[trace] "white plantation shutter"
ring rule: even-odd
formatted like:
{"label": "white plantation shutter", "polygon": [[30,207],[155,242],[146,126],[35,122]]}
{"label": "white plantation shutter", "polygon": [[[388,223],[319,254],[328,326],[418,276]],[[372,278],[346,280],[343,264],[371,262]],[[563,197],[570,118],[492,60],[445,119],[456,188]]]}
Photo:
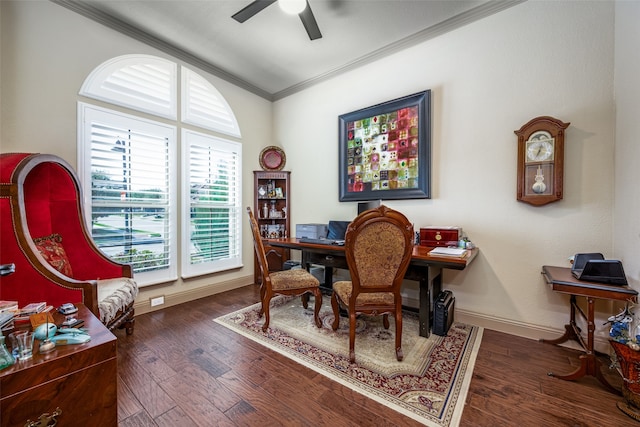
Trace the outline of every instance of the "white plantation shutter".
{"label": "white plantation shutter", "polygon": [[88,220],[93,239],[103,252],[116,261],[131,265],[136,274],[144,273],[142,283],[153,281],[154,277],[176,277],[175,247],[177,238],[174,181],[172,171],[172,159],[175,155],[175,131],[173,127],[102,109],[84,104],[80,104],[83,130],[87,144],[85,155],[89,158],[90,167],[84,171],[85,192]]}
{"label": "white plantation shutter", "polygon": [[182,92],[183,96],[182,109],[182,119],[184,122],[196,125],[232,136],[237,137],[241,136],[235,116],[226,101],[218,91],[207,81],[201,76],[185,67],[181,67],[182,79]]}
{"label": "white plantation shutter", "polygon": [[[241,267],[241,163],[241,144],[203,133],[208,130],[241,137],[236,118],[223,96],[203,77],[183,66],[179,89],[176,63],[148,55],[124,55],[109,60],[97,67],[85,80],[80,95],[135,110],[128,114],[79,102],[78,168],[85,191],[84,196],[88,222],[95,242],[110,258],[132,265],[140,286],[177,280],[179,267],[183,278]],[[202,133],[183,129],[181,142],[177,138],[177,129],[182,129],[182,122],[177,120],[178,89],[182,92],[182,121],[204,129]],[[170,119],[170,124],[146,119],[134,114],[139,111]],[[176,189],[178,176],[183,177],[183,191],[179,201]],[[179,205],[183,210],[180,222],[177,215]],[[178,144],[183,144],[179,165]],[[178,262],[177,253],[182,252],[182,262]]]}
{"label": "white plantation shutter", "polygon": [[206,272],[219,271],[242,266],[241,253],[241,144],[184,129],[182,134],[183,154],[187,167],[183,169],[182,179],[183,185],[183,248],[188,249],[183,251],[182,276],[189,277]]}
{"label": "white plantation shutter", "polygon": [[85,81],[80,91],[81,95],[102,100],[115,104],[173,119],[177,117],[177,64],[163,59],[147,55],[128,55],[115,58],[100,65]]}

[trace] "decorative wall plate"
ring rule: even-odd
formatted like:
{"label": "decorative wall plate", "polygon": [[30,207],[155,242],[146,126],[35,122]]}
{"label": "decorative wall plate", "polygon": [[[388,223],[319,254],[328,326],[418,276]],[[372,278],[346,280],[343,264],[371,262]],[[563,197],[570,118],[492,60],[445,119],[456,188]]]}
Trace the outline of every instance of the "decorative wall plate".
{"label": "decorative wall plate", "polygon": [[262,169],[268,171],[278,171],[283,169],[285,165],[286,161],[286,156],[284,152],[281,148],[274,146],[269,146],[264,148],[261,152],[259,156],[259,162]]}

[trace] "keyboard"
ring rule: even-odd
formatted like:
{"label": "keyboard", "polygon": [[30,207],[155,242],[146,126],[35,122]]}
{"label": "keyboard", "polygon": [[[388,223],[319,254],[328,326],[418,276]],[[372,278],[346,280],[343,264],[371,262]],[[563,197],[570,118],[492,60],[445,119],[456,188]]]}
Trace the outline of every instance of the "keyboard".
{"label": "keyboard", "polygon": [[336,240],[324,238],[311,238],[303,237],[299,239],[301,243],[312,243],[316,244],[333,245],[344,245],[344,240]]}

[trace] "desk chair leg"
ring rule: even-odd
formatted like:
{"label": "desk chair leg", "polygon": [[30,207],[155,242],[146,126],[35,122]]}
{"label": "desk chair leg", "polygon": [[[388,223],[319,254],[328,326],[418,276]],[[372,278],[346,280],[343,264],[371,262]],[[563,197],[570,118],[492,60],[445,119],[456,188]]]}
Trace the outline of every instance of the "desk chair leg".
{"label": "desk chair leg", "polygon": [[264,286],[260,285],[260,295],[261,307],[259,313],[259,317],[263,317],[262,316],[264,313],[264,306],[265,296],[266,290]]}
{"label": "desk chair leg", "polygon": [[265,320],[265,321],[262,327],[262,331],[265,332],[267,331],[269,325],[270,319],[270,317],[268,305],[267,304],[267,308],[264,310]]}
{"label": "desk chair leg", "polygon": [[340,310],[339,303],[337,299],[337,297],[335,291],[332,295],[331,300],[332,309],[334,316],[334,320],[332,324],[332,330],[336,331],[337,330],[339,326],[340,316]]}
{"label": "desk chair leg", "polygon": [[355,363],[355,349],[356,319],[355,310],[349,312],[349,358],[351,363]]}
{"label": "desk chair leg", "polygon": [[314,307],[314,318],[316,325],[318,328],[322,328],[322,321],[320,320],[319,313],[322,303],[322,293],[320,289],[316,288],[314,291],[315,306]]}
{"label": "desk chair leg", "polygon": [[270,312],[269,308],[270,304],[270,301],[273,295],[265,291],[264,296],[262,300],[262,307],[261,311],[264,315],[265,317],[265,321],[262,327],[262,332],[266,332],[268,328],[270,320]]}
{"label": "desk chair leg", "polygon": [[396,321],[396,338],[395,342],[396,346],[396,356],[398,361],[403,361],[403,352],[401,347],[402,335],[402,314],[400,310],[396,310],[395,323]]}

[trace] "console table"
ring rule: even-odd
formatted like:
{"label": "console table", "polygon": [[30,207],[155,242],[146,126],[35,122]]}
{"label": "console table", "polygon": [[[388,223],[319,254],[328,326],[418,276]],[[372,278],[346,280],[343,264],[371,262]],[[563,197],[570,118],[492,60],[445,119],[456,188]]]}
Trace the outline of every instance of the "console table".
{"label": "console table", "polygon": [[[51,414],[59,408],[58,425],[76,425],[117,426],[117,369],[116,338],[83,304],[77,304],[78,308],[77,318],[85,321],[82,327],[87,328],[91,338],[89,342],[81,344],[59,345],[51,353],[40,354],[38,350],[40,340],[35,340],[33,359],[17,362],[13,366],[0,370],[0,426],[24,426],[28,420],[36,422],[42,414]],[[54,317],[57,324],[63,322],[64,316],[55,312]]]}
{"label": "console table", "polygon": [[[620,394],[619,390],[610,385],[601,372],[601,364],[597,357],[594,349],[595,313],[594,307],[596,299],[603,299],[636,302],[638,292],[630,287],[583,281],[575,279],[570,268],[547,266],[542,266],[542,273],[546,281],[554,291],[570,295],[570,319],[569,324],[565,325],[565,332],[561,337],[551,340],[541,339],[540,341],[556,345],[571,340],[578,342],[586,352],[580,358],[581,364],[575,371],[566,375],[558,375],[550,372],[549,375],[565,380],[574,380],[587,375],[594,376],[608,389],[616,394]],[[587,341],[582,337],[580,328],[576,325],[576,312],[587,322]],[[577,296],[586,298],[588,306],[586,315],[577,302]]]}
{"label": "console table", "polygon": [[[429,254],[433,247],[414,245],[412,258],[405,276],[406,279],[418,281],[420,285],[419,308],[419,335],[427,338],[430,334],[433,316],[433,302],[442,289],[442,269],[447,268],[457,270],[463,270],[477,256],[478,248],[468,250],[465,257],[438,256]],[[325,284],[330,291],[334,268],[348,269],[345,251],[345,247],[339,245],[302,242],[297,238],[282,238],[278,239],[264,239],[270,246],[301,250],[303,264],[308,268],[312,264],[325,266]]]}

